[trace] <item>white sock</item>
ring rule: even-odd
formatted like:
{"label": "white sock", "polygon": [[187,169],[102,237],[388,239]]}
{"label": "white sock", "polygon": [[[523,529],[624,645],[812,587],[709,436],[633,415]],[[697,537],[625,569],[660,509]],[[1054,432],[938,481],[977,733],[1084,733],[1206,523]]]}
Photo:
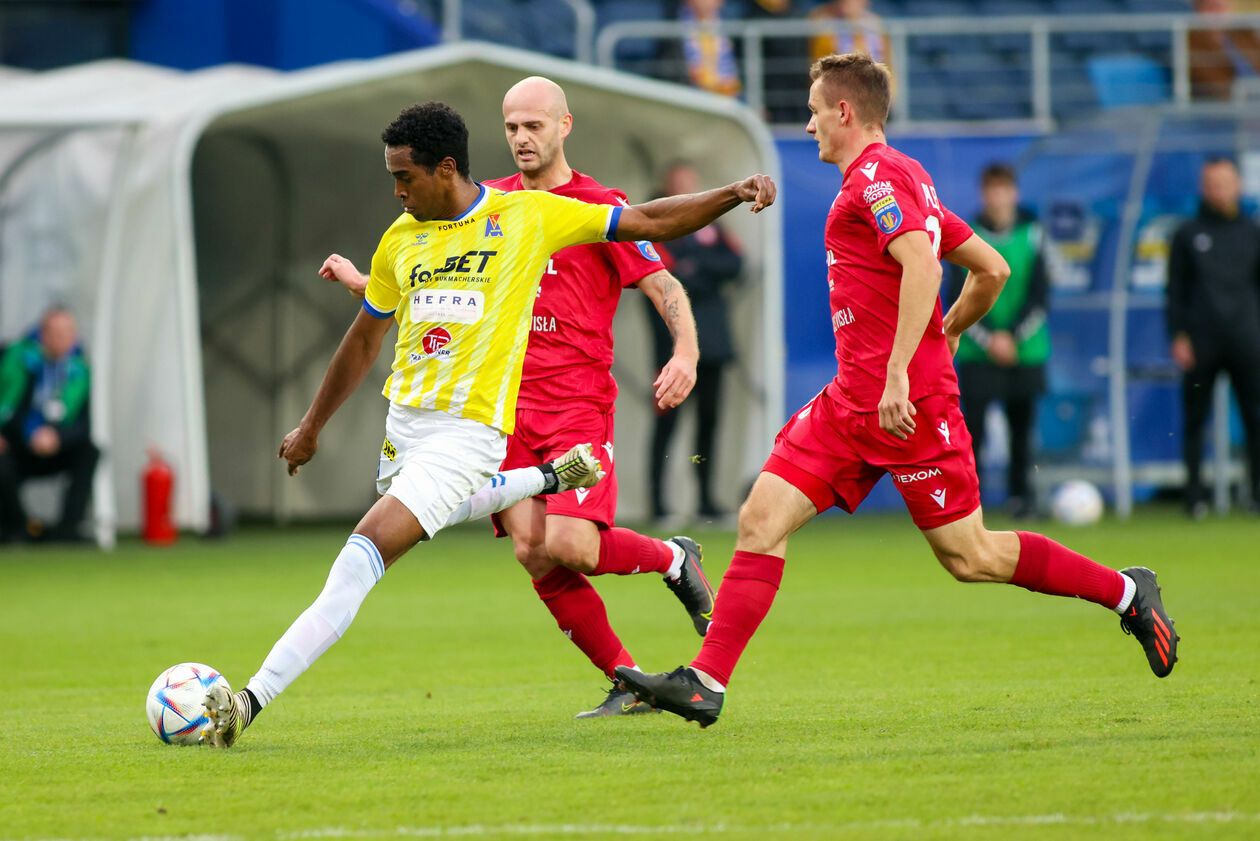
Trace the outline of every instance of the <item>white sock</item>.
{"label": "white sock", "polygon": [[1114,609],[1118,614],[1123,614],[1130,605],[1134,597],[1136,589],[1136,585],[1133,579],[1128,576],[1121,573],[1124,583],[1124,593],[1119,603]]}
{"label": "white sock", "polygon": [[674,556],[669,568],[664,574],[666,579],[675,580],[680,576],[683,564],[685,560],[685,552],[682,546],[678,543],[672,540],[662,541],[671,548]]}
{"label": "white sock", "polygon": [[323,590],[309,608],[303,612],[275,644],[257,673],[246,685],[264,707],[284,690],[344,634],[370,590],[384,573],[384,564],[379,551],[372,541],[362,535],[352,534],[334,562]]}
{"label": "white sock", "polygon": [[448,527],[464,522],[481,518],[503,510],[522,500],[539,494],[545,487],[545,477],[538,467],[527,467],[497,473],[482,487],[452,513],[444,527]]}
{"label": "white sock", "polygon": [[705,672],[694,667],[690,667],[693,672],[704,686],[711,691],[725,693],[725,686],[717,681]]}

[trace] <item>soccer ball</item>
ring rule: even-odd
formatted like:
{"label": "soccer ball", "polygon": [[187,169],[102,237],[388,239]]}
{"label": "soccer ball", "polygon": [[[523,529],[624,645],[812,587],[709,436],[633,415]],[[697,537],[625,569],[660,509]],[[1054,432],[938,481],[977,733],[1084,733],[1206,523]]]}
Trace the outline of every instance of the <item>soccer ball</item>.
{"label": "soccer ball", "polygon": [[160,740],[168,744],[193,745],[199,742],[201,729],[209,723],[203,704],[207,690],[215,684],[221,684],[231,690],[225,678],[211,667],[197,663],[183,663],[167,668],[152,684],[146,700],[146,713],[151,727]]}
{"label": "soccer ball", "polygon": [[1083,480],[1071,480],[1060,485],[1054,494],[1052,501],[1052,513],[1057,520],[1068,525],[1081,526],[1093,524],[1099,521],[1103,513],[1104,503],[1100,492],[1094,484]]}

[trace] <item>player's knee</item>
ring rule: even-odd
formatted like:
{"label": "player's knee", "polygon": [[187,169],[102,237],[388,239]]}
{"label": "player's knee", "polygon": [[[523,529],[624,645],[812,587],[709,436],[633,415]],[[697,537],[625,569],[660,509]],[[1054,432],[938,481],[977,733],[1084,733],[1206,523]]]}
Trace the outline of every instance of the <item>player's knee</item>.
{"label": "player's knee", "polygon": [[554,565],[547,553],[545,545],[522,539],[513,541],[514,554],[531,578],[537,579],[547,574]]}
{"label": "player's knee", "polygon": [[739,547],[747,551],[762,553],[769,553],[780,541],[781,537],[773,533],[774,529],[770,517],[771,512],[757,502],[751,499],[745,501],[740,507],[738,516],[737,539]]}
{"label": "player's knee", "polygon": [[986,543],[981,542],[974,545],[955,549],[937,549],[936,553],[939,560],[955,579],[961,582],[987,582],[1004,580],[999,574],[1000,560],[996,551]]}
{"label": "player's knee", "polygon": [[546,541],[546,552],[551,560],[579,573],[589,573],[594,571],[598,562],[598,543],[593,550],[588,541],[566,534],[548,534]]}

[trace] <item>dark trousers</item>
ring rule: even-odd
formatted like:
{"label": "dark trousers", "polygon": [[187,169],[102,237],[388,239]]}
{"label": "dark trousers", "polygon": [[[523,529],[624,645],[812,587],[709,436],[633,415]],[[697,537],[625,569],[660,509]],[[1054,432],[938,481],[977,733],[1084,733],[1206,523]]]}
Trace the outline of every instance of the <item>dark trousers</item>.
{"label": "dark trousers", "polygon": [[[722,374],[725,363],[701,363],[697,366],[697,381],[692,393],[683,405],[694,404],[697,410],[695,457],[691,460],[695,463],[699,484],[699,510],[701,514],[715,514],[718,510],[712,496],[711,486],[713,449],[718,423]],[[665,508],[662,493],[666,457],[681,407],[657,415],[651,446],[650,481],[651,502],[654,516],[663,517],[668,513]]]}
{"label": "dark trousers", "polygon": [[1183,402],[1184,418],[1183,455],[1187,472],[1186,502],[1192,504],[1205,498],[1202,480],[1203,438],[1205,425],[1211,409],[1213,385],[1220,372],[1227,373],[1238,401],[1245,432],[1250,486],[1253,499],[1260,499],[1260,348],[1255,341],[1234,341],[1195,336],[1191,339],[1197,364],[1185,374],[1183,381]]}
{"label": "dark trousers", "polygon": [[70,481],[62,502],[61,518],[53,533],[53,537],[71,537],[76,535],[85,515],[91,492],[92,480],[100,451],[87,439],[69,443],[50,457],[37,456],[25,446],[9,438],[7,451],[0,455],[0,533],[6,535],[23,533],[26,528],[26,515],[21,505],[19,490],[24,481],[30,478],[67,473]]}
{"label": "dark trousers", "polygon": [[991,403],[1001,400],[1010,432],[1008,475],[1007,487],[1009,496],[1032,502],[1029,478],[1032,461],[1032,436],[1037,397],[1044,389],[1044,368],[1040,366],[1024,366],[1005,368],[985,364],[965,363],[958,368],[961,401],[965,422],[972,439],[978,474],[985,437],[985,415]]}

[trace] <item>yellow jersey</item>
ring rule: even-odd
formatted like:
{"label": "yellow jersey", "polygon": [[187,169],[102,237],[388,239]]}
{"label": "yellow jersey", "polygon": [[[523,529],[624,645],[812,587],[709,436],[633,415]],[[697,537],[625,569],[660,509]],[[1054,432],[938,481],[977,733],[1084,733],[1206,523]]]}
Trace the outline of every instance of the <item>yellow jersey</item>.
{"label": "yellow jersey", "polygon": [[535,297],[550,255],[566,246],[613,240],[622,207],[594,205],[540,191],[503,192],[480,185],[480,196],[457,219],[420,222],[404,213],[386,231],[374,255],[363,307],[376,318],[395,318],[399,328],[392,371],[381,393],[393,402],[418,408],[434,409],[483,423],[509,434],[514,430],[516,401]]}

